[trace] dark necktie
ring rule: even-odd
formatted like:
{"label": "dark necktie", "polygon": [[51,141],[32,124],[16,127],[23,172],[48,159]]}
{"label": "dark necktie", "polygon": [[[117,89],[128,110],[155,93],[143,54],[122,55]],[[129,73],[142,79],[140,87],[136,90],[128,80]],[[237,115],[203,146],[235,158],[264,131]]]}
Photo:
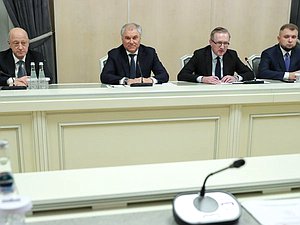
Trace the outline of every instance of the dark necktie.
{"label": "dark necktie", "polygon": [[287,73],[288,72],[290,68],[290,54],[287,52],[284,57],[285,65]]}
{"label": "dark necktie", "polygon": [[25,67],[25,64],[23,60],[21,60],[17,62],[18,66],[18,70],[17,75],[18,79],[20,77],[22,77],[26,75],[26,71],[24,67]]}
{"label": "dark necktie", "polygon": [[220,57],[218,57],[220,56],[216,57],[217,61],[215,69],[215,76],[217,76],[220,80],[221,78],[221,68]]}
{"label": "dark necktie", "polygon": [[136,54],[129,54],[130,58],[131,58],[130,61],[130,77],[128,78],[136,78],[136,67],[134,58]]}

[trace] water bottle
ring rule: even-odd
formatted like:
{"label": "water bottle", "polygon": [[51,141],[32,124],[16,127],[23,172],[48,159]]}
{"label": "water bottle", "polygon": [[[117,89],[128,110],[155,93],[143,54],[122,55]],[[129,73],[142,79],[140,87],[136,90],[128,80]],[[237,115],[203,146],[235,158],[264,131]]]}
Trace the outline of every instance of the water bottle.
{"label": "water bottle", "polygon": [[39,85],[39,89],[47,89],[48,87],[48,81],[46,79],[44,71],[44,67],[43,62],[39,62],[39,79],[38,77]]}
{"label": "water bottle", "polygon": [[27,197],[19,195],[15,184],[12,171],[7,149],[8,147],[8,142],[0,139],[0,225],[25,225],[25,214],[31,209],[32,205],[31,200]]}
{"label": "water bottle", "polygon": [[38,89],[38,81],[36,72],[35,67],[35,63],[33,62],[31,62],[31,72],[29,82],[29,89]]}

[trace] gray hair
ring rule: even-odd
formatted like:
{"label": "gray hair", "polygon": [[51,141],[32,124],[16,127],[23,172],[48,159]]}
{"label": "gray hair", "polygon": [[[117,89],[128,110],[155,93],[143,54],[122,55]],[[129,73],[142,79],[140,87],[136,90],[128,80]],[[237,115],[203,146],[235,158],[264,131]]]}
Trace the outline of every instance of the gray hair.
{"label": "gray hair", "polygon": [[211,32],[210,37],[212,41],[214,39],[214,35],[217,33],[226,33],[230,36],[229,37],[230,40],[231,36],[229,32],[226,28],[221,27],[218,27],[214,28]]}
{"label": "gray hair", "polygon": [[121,35],[123,38],[123,35],[126,29],[127,30],[133,30],[131,29],[137,30],[137,31],[140,35],[141,37],[142,33],[142,27],[139,25],[135,23],[127,23],[129,24],[125,24],[121,29]]}

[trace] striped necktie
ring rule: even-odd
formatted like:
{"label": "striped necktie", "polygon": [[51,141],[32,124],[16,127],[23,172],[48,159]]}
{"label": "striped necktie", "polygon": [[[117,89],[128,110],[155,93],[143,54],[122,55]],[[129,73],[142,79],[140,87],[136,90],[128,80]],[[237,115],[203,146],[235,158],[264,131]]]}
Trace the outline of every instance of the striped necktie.
{"label": "striped necktie", "polygon": [[284,57],[285,64],[286,70],[286,72],[288,72],[290,68],[290,54],[287,52]]}
{"label": "striped necktie", "polygon": [[130,78],[136,78],[136,67],[134,57],[137,55],[135,54],[129,54],[130,58],[131,58],[130,61]]}
{"label": "striped necktie", "polygon": [[26,75],[26,71],[24,67],[25,67],[25,64],[23,60],[19,60],[17,63],[18,65],[18,69],[17,76],[18,78],[22,77]]}

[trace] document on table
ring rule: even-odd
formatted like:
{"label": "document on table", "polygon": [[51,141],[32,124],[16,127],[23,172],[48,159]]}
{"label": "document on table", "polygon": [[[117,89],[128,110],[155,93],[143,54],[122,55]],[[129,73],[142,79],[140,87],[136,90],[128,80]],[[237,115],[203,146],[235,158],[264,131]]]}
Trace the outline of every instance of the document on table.
{"label": "document on table", "polygon": [[[107,88],[123,88],[130,87],[130,85],[106,85]],[[156,86],[160,87],[158,86],[162,86],[166,87],[164,86],[168,87],[172,86],[176,86],[175,84],[168,82],[167,83],[159,84],[155,84],[152,86]]]}
{"label": "document on table", "polygon": [[252,200],[246,201],[242,203],[242,206],[259,222],[263,225],[300,225],[300,198],[291,198],[289,199],[284,199]]}
{"label": "document on table", "polygon": [[122,85],[106,85],[107,88],[123,88],[128,87],[130,86]]}

